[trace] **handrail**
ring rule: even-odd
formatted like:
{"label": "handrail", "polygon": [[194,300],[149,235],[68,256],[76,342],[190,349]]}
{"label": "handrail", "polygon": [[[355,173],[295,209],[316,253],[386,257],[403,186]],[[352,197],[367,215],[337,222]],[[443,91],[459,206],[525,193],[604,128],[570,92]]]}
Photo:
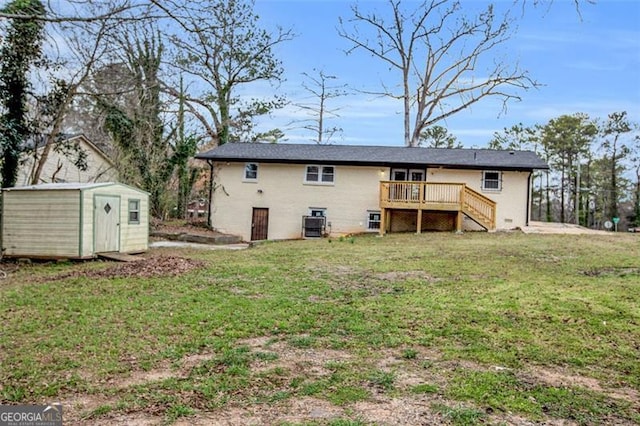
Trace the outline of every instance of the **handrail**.
{"label": "handrail", "polygon": [[461,211],[483,226],[488,229],[495,229],[496,219],[496,203],[492,200],[462,183],[422,182],[410,181],[380,181],[380,208],[400,208],[428,210],[430,208],[441,210]]}

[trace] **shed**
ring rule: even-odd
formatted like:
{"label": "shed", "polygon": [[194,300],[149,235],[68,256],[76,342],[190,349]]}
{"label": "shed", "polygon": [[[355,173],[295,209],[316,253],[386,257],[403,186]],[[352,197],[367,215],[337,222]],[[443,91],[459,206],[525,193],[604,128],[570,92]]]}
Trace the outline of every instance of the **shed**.
{"label": "shed", "polygon": [[119,183],[52,183],[2,189],[2,222],[1,227],[2,255],[7,257],[62,258],[84,259],[96,257],[98,253],[116,252],[123,253],[138,253],[148,250],[149,224],[149,194],[141,190]]}

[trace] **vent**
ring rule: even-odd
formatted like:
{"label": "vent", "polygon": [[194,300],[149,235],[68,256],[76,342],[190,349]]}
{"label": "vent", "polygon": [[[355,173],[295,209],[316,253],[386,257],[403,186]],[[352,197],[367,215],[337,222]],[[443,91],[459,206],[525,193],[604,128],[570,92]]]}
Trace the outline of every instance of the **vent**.
{"label": "vent", "polygon": [[302,225],[302,234],[304,238],[322,238],[325,232],[326,217],[303,216]]}

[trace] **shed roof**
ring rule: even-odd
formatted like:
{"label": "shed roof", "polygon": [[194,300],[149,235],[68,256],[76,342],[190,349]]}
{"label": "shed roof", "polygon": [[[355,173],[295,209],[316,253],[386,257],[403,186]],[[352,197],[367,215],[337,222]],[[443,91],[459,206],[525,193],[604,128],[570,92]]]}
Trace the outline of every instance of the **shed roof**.
{"label": "shed roof", "polygon": [[229,143],[196,155],[197,159],[232,162],[292,163],[296,164],[321,163],[370,166],[415,166],[479,169],[491,168],[505,170],[521,170],[548,169],[548,165],[531,151],[476,149],[452,149],[436,148],[338,145],[285,144],[240,143]]}
{"label": "shed roof", "polygon": [[135,188],[121,183],[115,182],[81,183],[83,182],[66,182],[64,183],[46,183],[35,185],[22,186],[18,187],[3,188],[2,191],[28,191],[51,190],[85,190],[103,187],[114,186],[114,185],[126,187],[143,193],[147,193],[139,188]]}

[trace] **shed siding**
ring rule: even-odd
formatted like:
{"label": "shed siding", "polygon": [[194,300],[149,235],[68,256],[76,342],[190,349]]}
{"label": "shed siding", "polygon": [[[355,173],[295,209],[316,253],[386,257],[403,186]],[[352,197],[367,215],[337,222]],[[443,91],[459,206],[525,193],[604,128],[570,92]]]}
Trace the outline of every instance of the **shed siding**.
{"label": "shed siding", "polygon": [[3,238],[4,255],[15,256],[41,256],[64,257],[77,257],[79,252],[79,242],[80,238],[78,225],[80,216],[79,197],[79,190],[62,191],[12,191],[4,193]]}
{"label": "shed siding", "polygon": [[[84,219],[85,227],[84,233],[86,240],[91,242],[89,249],[93,252],[94,244],[93,239],[95,234],[94,231],[94,199],[95,195],[120,196],[120,252],[138,252],[148,250],[148,225],[149,221],[148,210],[148,194],[123,185],[111,185],[113,186],[101,187],[85,191],[84,201],[85,211]],[[128,217],[128,200],[135,199],[140,201],[140,224],[129,224]]]}
{"label": "shed siding", "polygon": [[94,213],[93,208],[93,194],[89,191],[83,191],[82,196],[82,257],[94,256],[94,243],[93,217]]}
{"label": "shed siding", "polygon": [[[140,252],[148,250],[148,193],[120,184],[107,184],[65,189],[40,188],[3,190],[3,202],[2,245],[6,256],[89,258],[95,256],[94,231],[94,196],[99,195],[117,196],[120,200],[118,236],[120,252]],[[140,224],[128,224],[128,199],[140,200]]]}
{"label": "shed siding", "polygon": [[[123,252],[137,252],[147,250],[148,246],[149,224],[149,206],[147,194],[125,187],[120,193],[121,195],[121,246],[120,250]],[[140,201],[140,221],[136,224],[130,224],[128,218],[128,204],[131,199]]]}

